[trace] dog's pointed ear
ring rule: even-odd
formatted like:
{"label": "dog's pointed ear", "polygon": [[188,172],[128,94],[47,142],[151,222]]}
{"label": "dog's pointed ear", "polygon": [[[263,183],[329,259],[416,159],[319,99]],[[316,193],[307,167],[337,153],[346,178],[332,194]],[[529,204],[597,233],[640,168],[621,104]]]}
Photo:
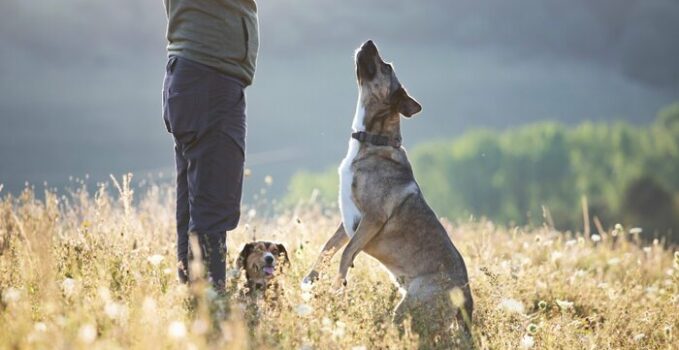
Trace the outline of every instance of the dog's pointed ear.
{"label": "dog's pointed ear", "polygon": [[277,248],[279,253],[279,257],[281,255],[283,255],[285,260],[284,261],[285,263],[290,264],[290,259],[289,261],[288,253],[284,245],[282,244],[277,244]]}
{"label": "dog's pointed ear", "polygon": [[236,261],[236,268],[239,270],[244,268],[245,266],[247,257],[251,254],[255,246],[255,243],[248,243],[244,245],[244,246],[241,250],[238,257]]}
{"label": "dog's pointed ear", "polygon": [[408,94],[405,88],[401,87],[399,94],[399,99],[398,103],[399,113],[405,117],[409,118],[418,113],[422,110],[421,105],[413,98]]}

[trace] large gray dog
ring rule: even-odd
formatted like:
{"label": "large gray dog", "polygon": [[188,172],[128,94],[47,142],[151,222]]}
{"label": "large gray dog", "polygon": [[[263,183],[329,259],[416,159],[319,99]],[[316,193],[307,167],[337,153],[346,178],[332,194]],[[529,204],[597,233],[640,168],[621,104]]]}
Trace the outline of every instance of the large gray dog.
{"label": "large gray dog", "polygon": [[442,325],[436,332],[448,329],[456,318],[467,332],[472,318],[473,303],[465,263],[446,231],[426,202],[415,179],[405,151],[401,146],[400,115],[409,117],[421,111],[421,105],[410,97],[397,78],[392,65],[382,60],[373,41],[366,41],[356,53],[355,61],[359,90],[357,109],[352,126],[354,130],[346,156],[339,167],[340,181],[340,205],[342,221],[335,233],[324,246],[318,259],[304,280],[310,282],[318,277],[317,269],[323,258],[327,259],[348,242],[342,254],[338,279],[346,286],[346,275],[357,254],[363,251],[379,261],[387,268],[405,293],[394,314],[394,321],[400,324],[408,314],[412,317],[414,326],[430,335],[434,324]]}

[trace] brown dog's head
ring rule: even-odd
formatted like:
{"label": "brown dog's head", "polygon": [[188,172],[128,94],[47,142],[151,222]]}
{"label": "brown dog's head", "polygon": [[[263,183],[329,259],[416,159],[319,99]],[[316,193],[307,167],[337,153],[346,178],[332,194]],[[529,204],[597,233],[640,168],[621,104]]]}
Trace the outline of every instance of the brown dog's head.
{"label": "brown dog's head", "polygon": [[239,270],[244,269],[246,273],[246,279],[251,290],[258,289],[265,289],[269,281],[274,277],[276,270],[282,271],[282,265],[289,264],[289,260],[287,251],[283,244],[275,243],[264,241],[259,241],[246,244],[242,249],[236,261],[236,266]]}
{"label": "brown dog's head", "polygon": [[357,78],[360,91],[359,104],[365,110],[364,125],[367,132],[378,132],[395,124],[399,123],[399,114],[409,118],[422,110],[421,105],[409,95],[398,79],[392,65],[383,61],[374,43],[370,40],[362,45],[356,52],[355,58]]}

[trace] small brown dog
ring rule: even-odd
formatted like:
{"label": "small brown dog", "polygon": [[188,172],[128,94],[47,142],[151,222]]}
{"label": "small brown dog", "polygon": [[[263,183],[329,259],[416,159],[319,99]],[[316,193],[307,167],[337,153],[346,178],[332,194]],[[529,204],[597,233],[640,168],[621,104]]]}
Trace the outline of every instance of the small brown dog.
{"label": "small brown dog", "polygon": [[266,290],[267,286],[271,283],[276,271],[283,272],[282,267],[290,263],[287,251],[283,244],[264,241],[258,241],[247,243],[242,249],[236,261],[236,266],[238,270],[244,269],[246,273],[247,286],[250,292]]}

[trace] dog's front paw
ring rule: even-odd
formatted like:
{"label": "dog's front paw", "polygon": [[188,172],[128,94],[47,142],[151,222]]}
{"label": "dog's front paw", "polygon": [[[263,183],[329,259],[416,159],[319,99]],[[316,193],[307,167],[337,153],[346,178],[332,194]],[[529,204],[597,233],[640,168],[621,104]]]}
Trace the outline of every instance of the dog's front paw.
{"label": "dog's front paw", "polygon": [[303,280],[302,283],[307,284],[312,284],[318,280],[319,278],[319,274],[317,271],[313,270],[312,269]]}
{"label": "dog's front paw", "polygon": [[347,282],[346,277],[339,275],[335,280],[333,287],[337,292],[339,294],[343,292],[345,287],[347,286]]}

